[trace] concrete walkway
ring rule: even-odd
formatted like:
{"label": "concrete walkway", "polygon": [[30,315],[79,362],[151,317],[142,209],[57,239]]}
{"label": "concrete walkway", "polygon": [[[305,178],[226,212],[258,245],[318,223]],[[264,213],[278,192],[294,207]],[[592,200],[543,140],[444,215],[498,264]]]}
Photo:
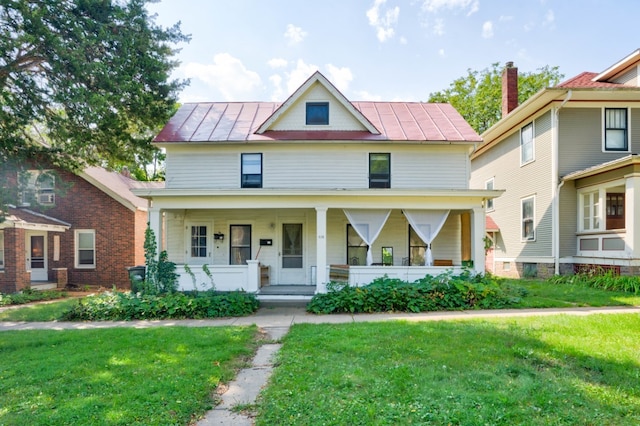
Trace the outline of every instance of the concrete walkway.
{"label": "concrete walkway", "polygon": [[247,317],[201,320],[117,321],[91,322],[0,322],[0,331],[48,329],[50,330],[97,329],[118,327],[141,328],[182,326],[187,327],[204,327],[256,325],[268,335],[268,343],[261,345],[252,361],[251,367],[241,370],[221,396],[221,403],[208,412],[205,417],[195,425],[200,426],[226,425],[243,426],[250,426],[254,423],[250,417],[232,411],[234,406],[254,404],[262,388],[266,385],[273,370],[274,358],[281,346],[279,342],[287,333],[291,325],[303,323],[333,323],[370,322],[396,320],[413,321],[432,321],[486,318],[537,316],[544,316],[561,314],[570,315],[579,315],[629,313],[640,314],[640,307],[627,307],[524,309],[469,311],[432,312],[415,314],[403,313],[316,315],[305,312],[304,308],[290,307],[260,308],[254,315]]}

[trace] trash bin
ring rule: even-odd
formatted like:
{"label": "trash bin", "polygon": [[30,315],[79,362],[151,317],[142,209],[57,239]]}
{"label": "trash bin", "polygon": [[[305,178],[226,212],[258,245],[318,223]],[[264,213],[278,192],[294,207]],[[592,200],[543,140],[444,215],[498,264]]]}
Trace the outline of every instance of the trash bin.
{"label": "trash bin", "polygon": [[130,284],[131,282],[131,288],[132,292],[137,292],[139,289],[139,284],[143,282],[145,278],[146,268],[143,264],[143,266],[139,266],[127,267],[127,270],[129,274]]}

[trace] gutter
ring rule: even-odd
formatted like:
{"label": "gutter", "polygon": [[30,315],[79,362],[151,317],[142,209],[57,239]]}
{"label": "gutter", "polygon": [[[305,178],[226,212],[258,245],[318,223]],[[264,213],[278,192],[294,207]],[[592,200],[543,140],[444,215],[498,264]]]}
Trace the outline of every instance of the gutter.
{"label": "gutter", "polygon": [[565,182],[559,178],[559,110],[571,99],[572,91],[568,90],[565,98],[560,105],[552,110],[552,175],[552,253],[554,261],[554,275],[560,275],[559,269],[560,225],[560,213],[559,208],[560,196],[560,190]]}

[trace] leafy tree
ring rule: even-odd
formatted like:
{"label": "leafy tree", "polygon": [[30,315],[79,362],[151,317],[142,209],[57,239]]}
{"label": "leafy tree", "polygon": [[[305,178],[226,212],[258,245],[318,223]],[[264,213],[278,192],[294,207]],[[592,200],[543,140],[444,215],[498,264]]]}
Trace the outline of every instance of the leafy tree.
{"label": "leafy tree", "polygon": [[[170,73],[179,64],[174,58],[176,44],[190,39],[181,32],[179,23],[167,29],[155,24],[145,7],[149,0],[0,0],[0,174],[17,171],[25,159],[73,170],[88,164],[110,165],[135,163],[136,158],[148,158],[154,155],[150,141],[160,125],[166,122],[174,109],[178,92],[188,82],[169,79]],[[0,206],[4,205],[10,190],[0,188]]]}
{"label": "leafy tree", "polygon": [[[467,75],[454,80],[447,89],[430,94],[429,102],[443,102],[450,103],[478,133],[482,133],[501,119],[502,93],[502,76],[503,66],[499,63],[493,63],[491,67],[478,71],[467,69]],[[565,76],[559,73],[559,67],[544,66],[535,72],[519,73],[518,78],[518,103],[522,103],[539,90],[557,85]]]}

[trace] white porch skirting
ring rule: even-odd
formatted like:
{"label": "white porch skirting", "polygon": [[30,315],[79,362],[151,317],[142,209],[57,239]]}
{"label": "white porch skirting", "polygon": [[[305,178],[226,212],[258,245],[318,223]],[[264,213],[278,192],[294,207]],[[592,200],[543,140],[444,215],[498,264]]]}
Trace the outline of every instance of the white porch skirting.
{"label": "white porch skirting", "polygon": [[391,278],[396,278],[408,282],[413,282],[426,276],[427,275],[436,276],[451,270],[454,275],[459,275],[464,269],[460,266],[375,266],[349,266],[349,286],[363,286],[369,284],[375,279],[385,275]]}

